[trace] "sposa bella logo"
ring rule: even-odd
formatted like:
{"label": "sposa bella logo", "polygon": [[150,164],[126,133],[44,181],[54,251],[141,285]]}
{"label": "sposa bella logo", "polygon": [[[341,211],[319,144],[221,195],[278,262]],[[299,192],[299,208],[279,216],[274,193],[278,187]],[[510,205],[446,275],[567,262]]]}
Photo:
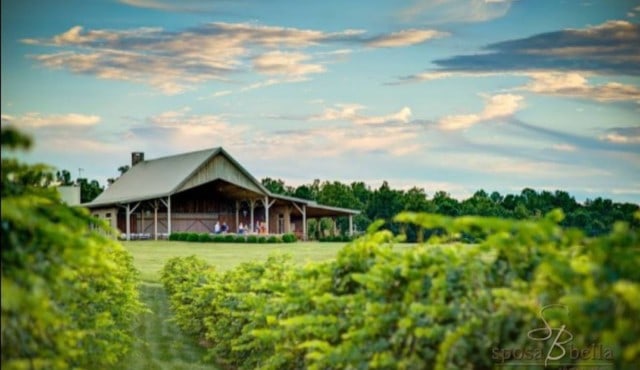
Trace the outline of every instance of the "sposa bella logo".
{"label": "sposa bella logo", "polygon": [[[532,329],[527,332],[527,337],[534,342],[541,342],[542,346],[508,349],[493,347],[492,352],[492,359],[502,364],[519,365],[534,365],[544,361],[544,368],[550,365],[571,365],[578,361],[588,361],[584,364],[590,367],[594,366],[608,368],[613,365],[608,361],[613,360],[613,355],[610,349],[599,344],[595,344],[582,348],[575,347],[572,343],[574,336],[563,323],[558,327],[553,327],[545,315],[546,311],[552,309],[562,309],[569,312],[567,305],[552,304],[542,307],[538,315],[545,326]],[[565,362],[554,362],[564,360]]]}
{"label": "sposa bella logo", "polygon": [[[546,341],[550,339],[552,340],[551,346],[550,346],[545,358],[545,367],[547,366],[549,360],[561,360],[567,353],[565,348],[563,345],[572,341],[573,337],[572,333],[567,330],[565,325],[563,325],[559,328],[552,328],[544,316],[544,312],[548,309],[554,307],[561,307],[568,311],[568,307],[561,305],[547,305],[540,310],[540,318],[544,323],[545,327],[530,330],[527,334],[529,338],[535,341]],[[558,349],[559,354],[555,356],[551,354],[557,349]],[[554,332],[558,333],[554,337]],[[563,333],[564,335],[564,341],[563,338]]]}

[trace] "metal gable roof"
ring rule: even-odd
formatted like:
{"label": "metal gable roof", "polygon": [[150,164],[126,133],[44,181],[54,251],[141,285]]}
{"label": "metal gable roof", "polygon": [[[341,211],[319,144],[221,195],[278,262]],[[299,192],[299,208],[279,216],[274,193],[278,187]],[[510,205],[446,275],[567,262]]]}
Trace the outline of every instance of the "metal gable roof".
{"label": "metal gable roof", "polygon": [[169,195],[181,184],[203,165],[207,160],[220,152],[221,148],[208,149],[144,161],[135,165],[120,177],[92,202],[85,204],[87,206],[97,206],[151,199]]}
{"label": "metal gable roof", "polygon": [[359,211],[336,207],[331,207],[318,204],[314,201],[288,196],[271,193],[241,165],[223,149],[219,147],[143,161],[135,165],[120,177],[92,202],[83,204],[88,207],[97,207],[134,202],[164,197],[181,191],[185,184],[193,178],[217,156],[220,155],[227,159],[233,167],[239,171],[239,176],[243,176],[252,183],[265,195],[278,199],[305,204],[316,212],[327,213],[359,214]]}

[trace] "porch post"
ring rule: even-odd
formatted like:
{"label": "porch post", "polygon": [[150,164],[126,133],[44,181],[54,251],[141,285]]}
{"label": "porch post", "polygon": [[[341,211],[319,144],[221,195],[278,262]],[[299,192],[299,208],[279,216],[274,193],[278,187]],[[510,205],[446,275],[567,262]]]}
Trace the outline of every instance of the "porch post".
{"label": "porch post", "polygon": [[266,234],[269,234],[269,201],[268,196],[265,196],[264,200],[263,200],[265,212]]}
{"label": "porch post", "polygon": [[350,214],[349,217],[349,235],[352,236],[353,236],[353,215]]}
{"label": "porch post", "polygon": [[250,199],[249,201],[250,209],[250,227],[249,229],[251,233],[255,232],[254,213],[255,201],[254,199]]}
{"label": "porch post", "polygon": [[303,229],[303,240],[306,241],[308,240],[307,231],[307,227],[306,210],[306,206],[307,205],[303,204],[302,209],[302,213],[303,221],[302,219]]}
{"label": "porch post", "polygon": [[158,218],[157,220],[158,214],[158,204],[157,200],[155,201],[154,202],[154,240],[158,240]]}
{"label": "porch post", "polygon": [[142,206],[140,211],[141,215],[141,219],[140,230],[139,234],[144,234],[144,210]]}
{"label": "porch post", "polygon": [[285,219],[284,232],[286,233],[290,233],[291,229],[291,207],[289,206],[288,205],[285,209]]}
{"label": "porch post", "polygon": [[130,203],[127,203],[126,208],[126,240],[131,240],[131,235],[130,218],[131,214],[136,210],[141,203],[139,201],[132,209]]}
{"label": "porch post", "polygon": [[126,239],[127,241],[131,240],[130,225],[130,216],[131,212],[130,209],[130,205],[131,204],[127,203],[125,213],[126,211]]}
{"label": "porch post", "polygon": [[172,231],[171,222],[171,197],[169,194],[167,204],[167,236],[169,236],[170,235]]}
{"label": "porch post", "polygon": [[240,206],[239,205],[239,201],[236,200],[235,205],[235,224],[236,232],[238,232],[239,226],[239,210]]}

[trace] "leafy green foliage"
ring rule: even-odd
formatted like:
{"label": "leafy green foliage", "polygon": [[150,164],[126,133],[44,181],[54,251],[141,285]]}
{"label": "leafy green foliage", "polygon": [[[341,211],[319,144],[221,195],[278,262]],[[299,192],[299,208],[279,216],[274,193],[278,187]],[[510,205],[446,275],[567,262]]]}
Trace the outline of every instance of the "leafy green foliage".
{"label": "leafy green foliage", "polygon": [[200,241],[200,237],[199,234],[195,233],[187,233],[186,240],[187,241],[192,242],[196,242]]}
{"label": "leafy green foliage", "polygon": [[282,236],[282,241],[285,243],[292,243],[297,241],[297,239],[295,235],[291,233],[287,233]]}
{"label": "leafy green foliage", "polygon": [[210,242],[212,241],[212,237],[208,234],[210,233],[202,233],[198,235],[198,241],[201,242]]}
{"label": "leafy green foliage", "polygon": [[[61,203],[55,190],[48,187],[53,175],[46,166],[22,164],[13,159],[2,158],[2,232],[1,236],[2,290],[2,369],[73,369],[106,368],[116,365],[129,349],[132,339],[130,331],[134,319],[142,308],[138,300],[137,275],[130,256],[119,243],[110,238],[112,231],[103,223],[92,218],[86,209],[69,207]],[[30,141],[14,130],[2,128],[3,148],[25,147]]]}
{"label": "leafy green foliage", "polygon": [[[165,282],[178,312],[188,311],[178,323],[203,340],[215,360],[224,367],[244,369],[288,369],[421,368],[446,369],[510,367],[518,365],[505,358],[505,350],[533,348],[548,351],[551,341],[543,343],[531,340],[530,331],[543,327],[540,310],[547,305],[562,305],[570,314],[549,313],[548,325],[556,331],[563,325],[573,334],[571,345],[586,354],[579,358],[568,356],[561,359],[572,367],[589,364],[589,359],[609,362],[615,369],[633,369],[640,360],[640,286],[640,232],[618,222],[610,234],[597,238],[585,237],[580,230],[561,228],[562,211],[554,211],[536,221],[519,221],[473,216],[453,218],[434,214],[402,213],[393,220],[399,225],[439,231],[428,242],[409,249],[395,251],[392,245],[400,240],[387,230],[380,231],[383,221],[374,224],[366,235],[347,245],[332,262],[294,267],[285,259],[271,258],[268,262],[246,264],[224,273],[211,272],[202,261],[193,262],[201,272],[190,278],[195,284],[182,284],[178,294],[172,286],[184,278],[166,266]],[[466,235],[483,235],[478,245],[458,243]],[[593,349],[600,345],[610,352],[605,356]],[[190,303],[183,307],[184,296]],[[537,364],[544,366],[544,357]]]}

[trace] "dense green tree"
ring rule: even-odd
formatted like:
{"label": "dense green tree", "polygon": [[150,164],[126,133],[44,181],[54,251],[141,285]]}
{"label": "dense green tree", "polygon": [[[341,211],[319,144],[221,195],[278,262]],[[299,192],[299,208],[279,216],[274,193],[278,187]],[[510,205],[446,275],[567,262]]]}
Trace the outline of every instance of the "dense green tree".
{"label": "dense green tree", "polygon": [[119,172],[121,177],[124,173],[126,173],[130,168],[130,166],[128,165],[123,165],[117,168]]}
{"label": "dense green tree", "polygon": [[60,184],[62,186],[71,186],[75,184],[71,178],[71,173],[67,170],[63,170],[61,171],[57,171],[56,174],[56,179]]}
{"label": "dense green tree", "polygon": [[286,189],[284,181],[280,179],[273,179],[269,177],[261,179],[261,182],[264,187],[272,193],[276,194],[287,195],[287,189]]}
{"label": "dense green tree", "polygon": [[93,180],[89,181],[85,178],[78,178],[77,181],[79,183],[81,191],[81,202],[84,203],[90,202],[103,192],[104,188],[101,186],[97,180]]}

